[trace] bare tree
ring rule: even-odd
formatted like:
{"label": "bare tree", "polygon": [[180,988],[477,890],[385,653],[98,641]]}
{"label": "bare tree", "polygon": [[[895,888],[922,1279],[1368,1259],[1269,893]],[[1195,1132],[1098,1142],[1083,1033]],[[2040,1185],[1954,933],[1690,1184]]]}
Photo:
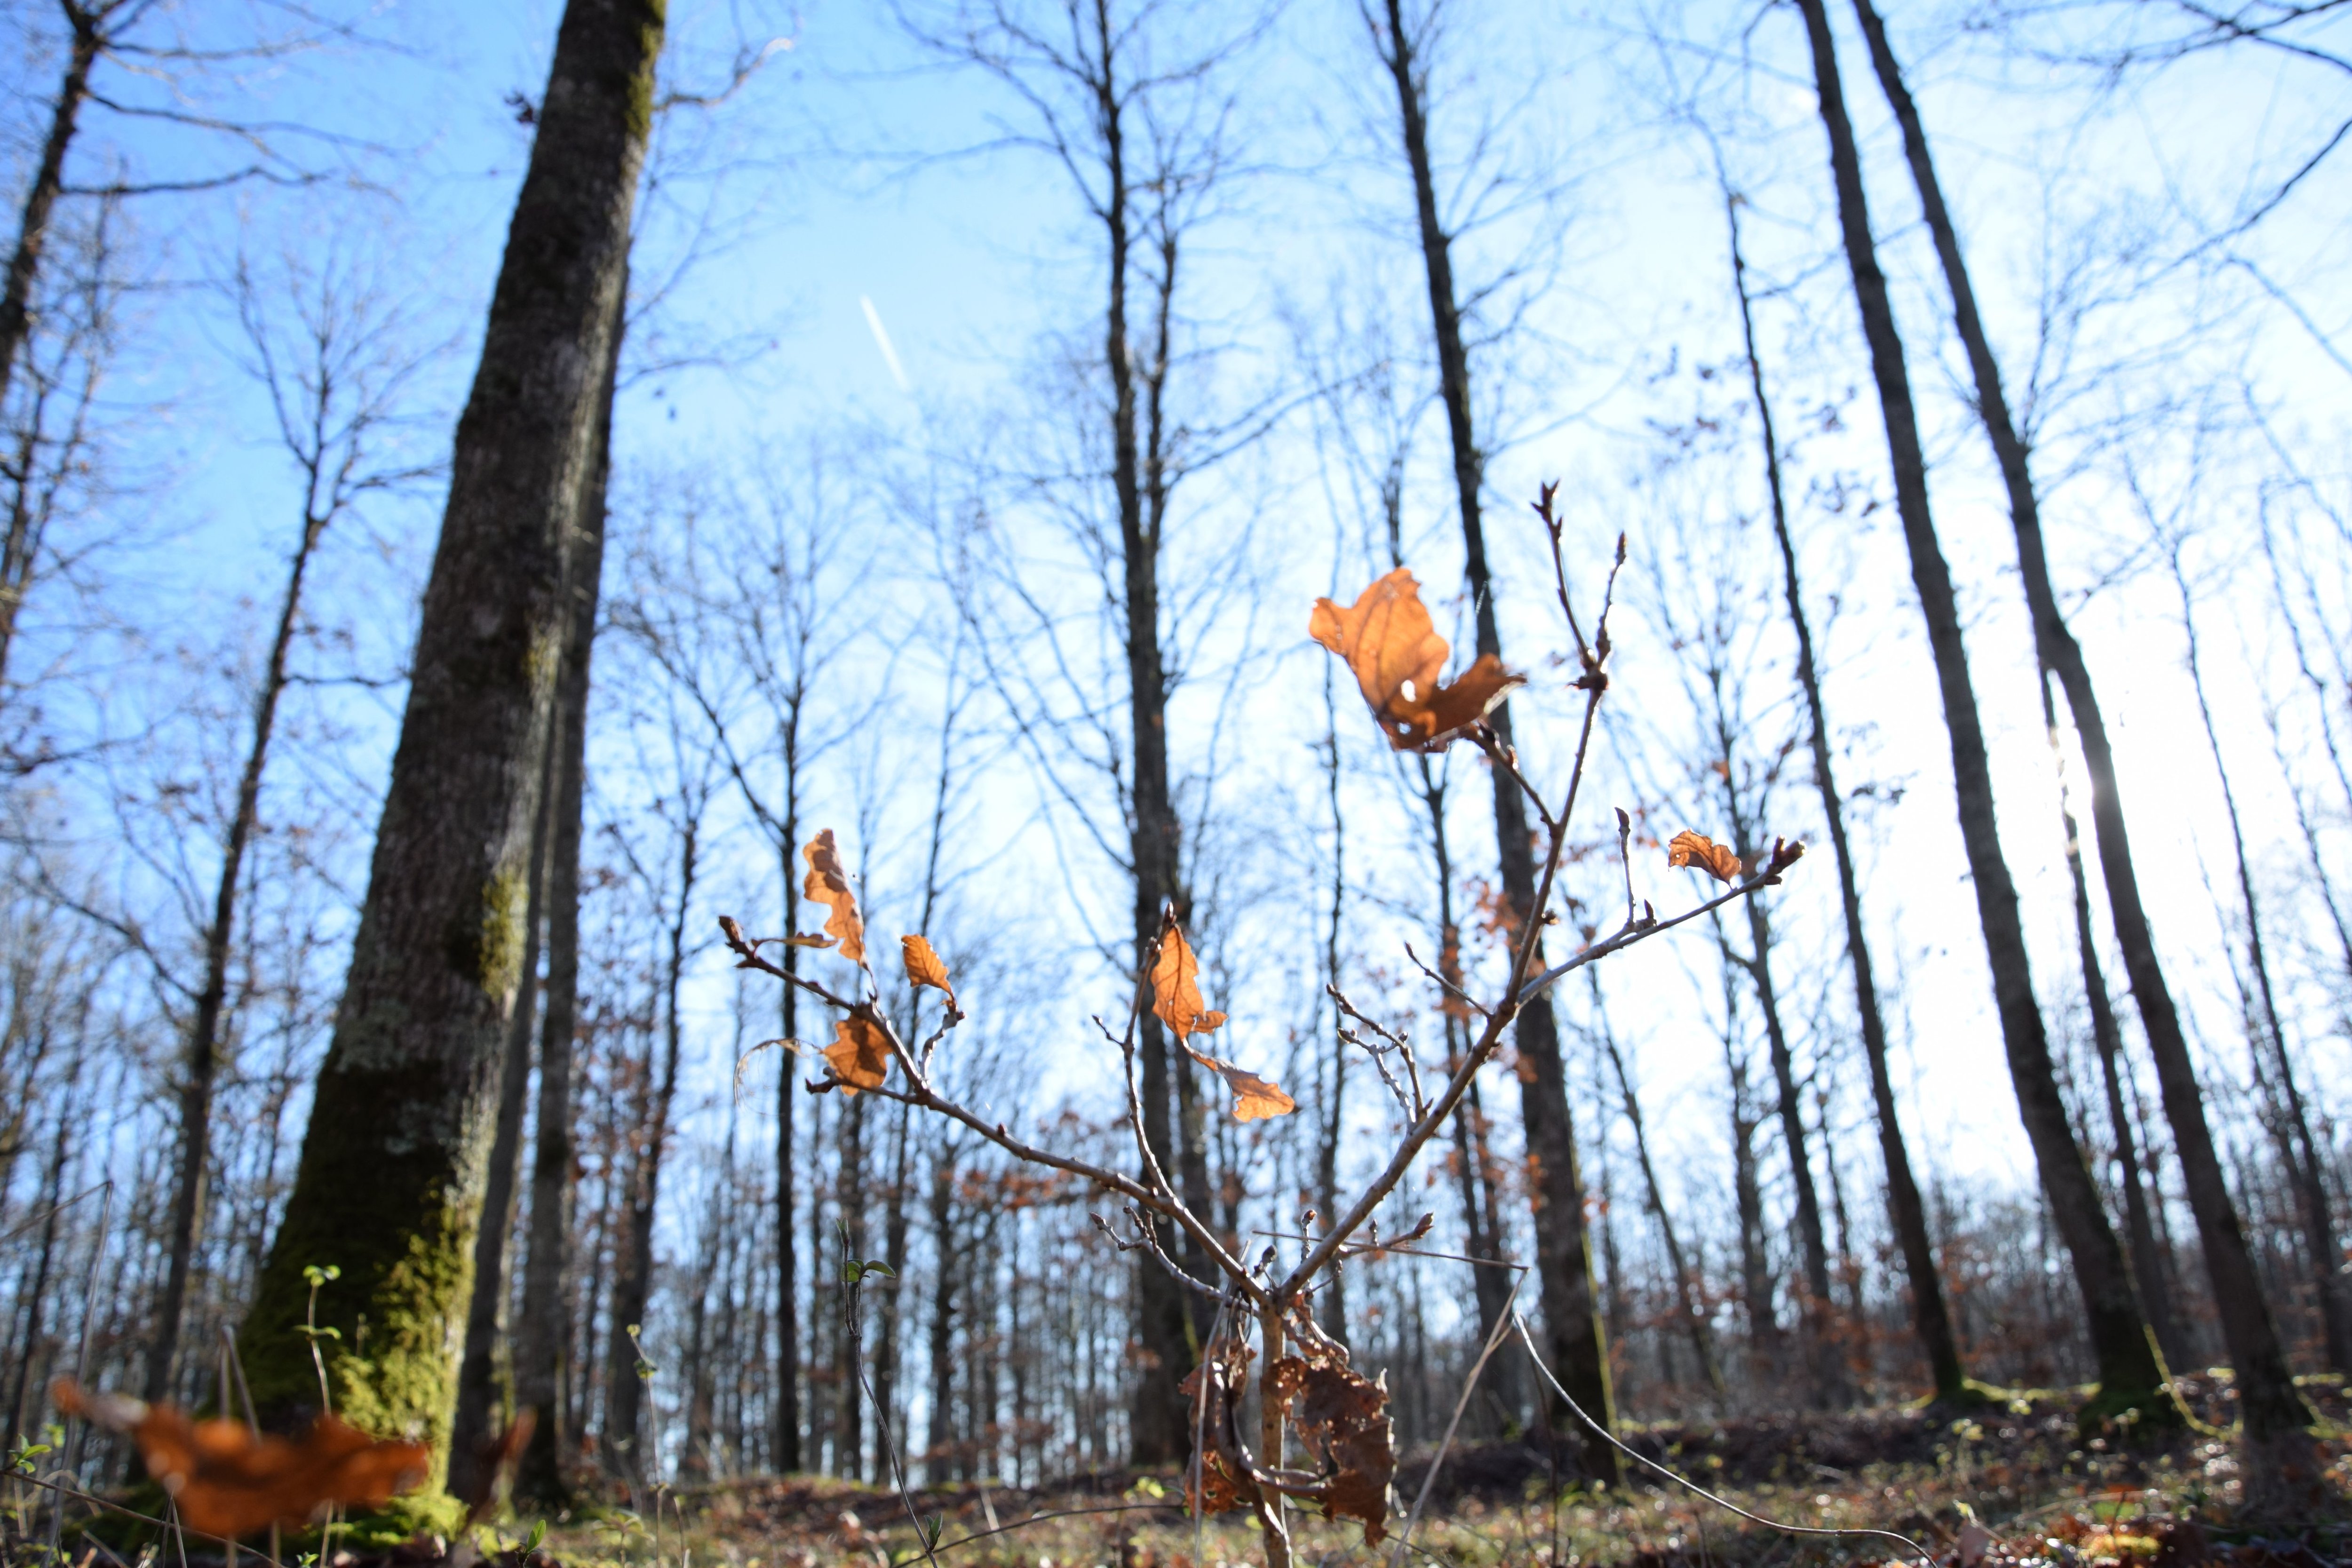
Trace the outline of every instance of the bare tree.
{"label": "bare tree", "polygon": [[[1423,17],[1409,23],[1403,0],[1363,0],[1359,11],[1395,89],[1400,136],[1410,174],[1465,554],[1465,576],[1475,607],[1476,651],[1500,658],[1503,652],[1483,519],[1484,456],[1474,426],[1469,358],[1449,234],[1441,210],[1430,140],[1426,54],[1443,7],[1432,5]],[[1531,1173],[1537,1274],[1551,1364],[1579,1402],[1613,1426],[1613,1397],[1584,1215],[1585,1196],[1554,1007],[1549,995],[1538,995],[1520,1014],[1515,1041],[1522,1071],[1521,1115]],[[1491,779],[1501,881],[1515,921],[1535,920],[1536,867],[1525,802],[1517,784],[1498,767]],[[1572,1426],[1586,1474],[1612,1483],[1622,1475],[1617,1451],[1596,1434]],[[1495,717],[1496,737],[1506,749],[1512,743],[1510,718],[1507,709]]]}
{"label": "bare tree", "polygon": [[318,549],[329,528],[371,496],[421,479],[429,470],[385,451],[384,437],[420,360],[399,309],[359,274],[331,258],[315,271],[294,260],[269,277],[240,257],[228,287],[243,332],[245,367],[268,397],[279,444],[301,484],[298,521],[271,636],[253,697],[251,736],[222,837],[209,920],[201,934],[202,965],[180,1090],[180,1148],[166,1242],[167,1269],[146,1376],[146,1398],[158,1401],[168,1390],[205,1205],[205,1178],[213,1152],[211,1125],[247,850],[261,823],[262,787],[281,700],[294,676],[290,661],[302,624],[304,589]]}

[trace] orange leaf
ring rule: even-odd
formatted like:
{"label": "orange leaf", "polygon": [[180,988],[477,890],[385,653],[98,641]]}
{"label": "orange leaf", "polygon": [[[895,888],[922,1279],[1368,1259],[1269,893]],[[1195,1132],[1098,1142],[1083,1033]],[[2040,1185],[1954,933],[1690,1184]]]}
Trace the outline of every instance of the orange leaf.
{"label": "orange leaf", "polygon": [[1195,1032],[1212,1032],[1225,1023],[1225,1014],[1208,1010],[1197,984],[1198,963],[1179,925],[1171,919],[1165,926],[1160,949],[1150,977],[1154,994],[1154,1011],[1182,1042]]}
{"label": "orange leaf", "polygon": [[1685,830],[1675,837],[1668,845],[1670,868],[1698,868],[1726,884],[1738,882],[1745,869],[1740,858],[1729,846],[1720,845],[1694,831]]}
{"label": "orange leaf", "polygon": [[[1230,1063],[1191,1050],[1188,1045],[1186,1053],[1204,1067],[1220,1074],[1235,1095],[1234,1119],[1241,1121],[1273,1118],[1293,1112],[1297,1103],[1277,1086]],[[1223,1022],[1223,1014],[1208,1015]]]}
{"label": "orange leaf", "polygon": [[379,1509],[395,1494],[421,1485],[429,1472],[430,1449],[422,1443],[375,1440],[330,1415],[320,1415],[299,1441],[273,1435],[255,1436],[241,1423],[215,1420],[194,1421],[175,1407],[109,1395],[91,1397],[62,1378],[52,1389],[59,1408],[133,1436],[150,1475],[171,1495],[184,1526],[201,1534],[234,1538],[276,1524],[299,1527],[329,1504]]}
{"label": "orange leaf", "polygon": [[836,1042],[822,1051],[845,1094],[853,1095],[860,1089],[878,1089],[887,1079],[891,1061],[887,1035],[877,1022],[859,1012],[835,1023]]}
{"label": "orange leaf", "polygon": [[1310,637],[1347,662],[1391,749],[1440,750],[1490,712],[1525,679],[1507,671],[1494,655],[1482,655],[1449,686],[1440,679],[1451,646],[1436,633],[1410,570],[1400,567],[1372,584],[1347,608],[1328,599],[1318,599],[1310,621]]}
{"label": "orange leaf", "polygon": [[927,985],[942,990],[953,1001],[952,986],[946,966],[928,940],[920,935],[905,935],[900,938],[909,985],[919,987]]}
{"label": "orange leaf", "polygon": [[831,910],[824,928],[826,934],[838,940],[840,953],[854,963],[864,963],[863,924],[848,879],[838,854],[832,828],[821,831],[803,850],[809,868],[804,880],[803,898],[828,905]]}

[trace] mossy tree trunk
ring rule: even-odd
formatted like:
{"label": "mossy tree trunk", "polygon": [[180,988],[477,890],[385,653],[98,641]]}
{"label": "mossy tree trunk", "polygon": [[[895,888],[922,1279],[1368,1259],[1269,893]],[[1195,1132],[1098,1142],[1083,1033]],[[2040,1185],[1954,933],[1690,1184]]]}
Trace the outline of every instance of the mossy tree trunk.
{"label": "mossy tree trunk", "polygon": [[602,378],[614,326],[665,23],[659,0],[569,0],[560,28],[532,155],[519,195],[472,394],[457,432],[445,521],[424,601],[409,693],[346,984],[287,1208],[241,1341],[254,1396],[266,1418],[285,1423],[319,1396],[304,1337],[307,1265],[337,1265],[341,1276],[318,1297],[337,1412],[369,1431],[418,1431],[445,1457],[504,1044],[521,968],[530,841],[541,785],[541,760],[570,619],[566,564],[576,547],[586,475],[596,459]]}

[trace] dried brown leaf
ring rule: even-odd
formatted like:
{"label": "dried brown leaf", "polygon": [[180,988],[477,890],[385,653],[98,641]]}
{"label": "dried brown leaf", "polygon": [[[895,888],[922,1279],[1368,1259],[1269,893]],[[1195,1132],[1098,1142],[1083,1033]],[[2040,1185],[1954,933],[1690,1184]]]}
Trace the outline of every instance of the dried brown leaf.
{"label": "dried brown leaf", "polygon": [[[1277,1086],[1229,1062],[1194,1051],[1186,1046],[1187,1054],[1202,1066],[1220,1074],[1235,1096],[1234,1119],[1241,1121],[1275,1118],[1296,1110],[1296,1102]],[[1223,1022],[1223,1014],[1207,1016]]]}
{"label": "dried brown leaf", "polygon": [[946,966],[928,940],[920,935],[905,935],[900,938],[907,974],[910,985],[918,987],[928,985],[944,991],[953,1004],[953,988]]}
{"label": "dried brown leaf", "polygon": [[1451,645],[1436,633],[1410,570],[1400,567],[1370,584],[1349,607],[1318,598],[1310,620],[1310,637],[1344,660],[1359,681],[1360,690],[1393,750],[1438,751],[1484,718],[1525,679],[1507,670],[1494,655],[1482,655],[1450,685],[1441,679]]}
{"label": "dried brown leaf", "polygon": [[1238,1337],[1223,1336],[1210,1342],[1200,1363],[1179,1385],[1186,1400],[1186,1417],[1202,1438],[1184,1477],[1186,1504],[1195,1516],[1225,1512],[1258,1502],[1262,1494],[1252,1474],[1238,1428],[1239,1407],[1254,1350]]}
{"label": "dried brown leaf", "polygon": [[331,1504],[377,1509],[396,1494],[422,1484],[429,1473],[430,1447],[421,1443],[376,1440],[329,1414],[319,1417],[300,1439],[253,1434],[240,1422],[192,1419],[179,1408],[113,1396],[88,1396],[69,1380],[60,1379],[52,1390],[59,1408],[132,1436],[148,1471],[173,1499],[184,1526],[201,1534],[234,1538],[276,1524],[298,1528]]}
{"label": "dried brown leaf", "polygon": [[1668,845],[1670,868],[1690,868],[1701,869],[1727,885],[1739,881],[1744,870],[1742,860],[1730,846],[1717,844],[1695,831],[1685,830],[1675,837]]}
{"label": "dried brown leaf", "polygon": [[876,1020],[859,1011],[835,1023],[836,1041],[822,1052],[845,1093],[853,1095],[860,1089],[879,1089],[887,1079],[892,1058],[887,1033]]}
{"label": "dried brown leaf", "polygon": [[1364,1378],[1348,1364],[1343,1351],[1310,1348],[1305,1356],[1286,1356],[1276,1364],[1276,1384],[1304,1447],[1324,1475],[1318,1497],[1327,1518],[1351,1517],[1363,1521],[1365,1544],[1376,1547],[1384,1536],[1390,1490],[1396,1463],[1388,1392],[1382,1384]]}
{"label": "dried brown leaf", "polygon": [[833,829],[820,831],[803,850],[808,868],[803,885],[803,898],[828,905],[831,910],[824,928],[825,933],[838,942],[841,955],[854,963],[864,963],[863,924],[845,869],[839,857]]}
{"label": "dried brown leaf", "polygon": [[1213,1032],[1225,1022],[1226,1014],[1207,1009],[1197,983],[1198,963],[1180,926],[1171,919],[1164,924],[1160,950],[1151,973],[1155,1013],[1182,1042],[1195,1032]]}

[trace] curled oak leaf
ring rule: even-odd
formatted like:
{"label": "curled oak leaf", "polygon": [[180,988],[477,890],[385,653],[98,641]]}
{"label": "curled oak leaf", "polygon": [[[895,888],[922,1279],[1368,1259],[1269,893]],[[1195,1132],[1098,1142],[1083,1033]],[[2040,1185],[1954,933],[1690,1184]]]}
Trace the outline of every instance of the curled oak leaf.
{"label": "curled oak leaf", "polygon": [[1388,1410],[1389,1394],[1382,1383],[1368,1380],[1348,1364],[1343,1351],[1311,1349],[1306,1356],[1287,1356],[1275,1365],[1277,1387],[1300,1441],[1324,1476],[1318,1494],[1326,1518],[1351,1517],[1363,1522],[1366,1545],[1376,1547],[1384,1537],[1390,1491],[1396,1466],[1392,1422]]}
{"label": "curled oak leaf", "polygon": [[240,1422],[193,1419],[177,1408],[110,1394],[88,1395],[69,1380],[61,1379],[52,1387],[58,1408],[131,1436],[150,1473],[173,1499],[181,1522],[197,1533],[232,1539],[276,1524],[299,1528],[329,1505],[379,1509],[395,1494],[422,1485],[430,1471],[430,1448],[423,1443],[379,1441],[330,1415],[320,1416],[300,1439],[254,1434]]}
{"label": "curled oak leaf", "polygon": [[788,945],[803,948],[828,949],[835,945],[835,938],[818,933],[795,932],[782,939]]}
{"label": "curled oak leaf", "polygon": [[1318,598],[1310,619],[1309,636],[1346,662],[1359,681],[1360,690],[1393,750],[1439,751],[1489,714],[1525,679],[1506,669],[1494,655],[1481,655],[1449,685],[1441,679],[1451,645],[1436,632],[1410,569],[1400,567],[1369,585],[1350,607]]}
{"label": "curled oak leaf", "polygon": [[1699,868],[1724,883],[1735,883],[1740,879],[1743,869],[1741,859],[1729,846],[1717,844],[1706,837],[1685,829],[1675,837],[1668,845],[1669,867]]}
{"label": "curled oak leaf", "polygon": [[1180,926],[1171,918],[1164,922],[1160,944],[1150,975],[1154,997],[1153,1012],[1183,1041],[1195,1032],[1213,1032],[1227,1020],[1224,1013],[1208,1010],[1197,984],[1198,963]]}
{"label": "curled oak leaf", "polygon": [[[1202,1066],[1220,1074],[1235,1095],[1234,1120],[1245,1121],[1287,1115],[1297,1109],[1295,1101],[1277,1086],[1232,1064],[1193,1050],[1187,1045],[1186,1053]],[[1222,1022],[1223,1015],[1209,1015]]]}
{"label": "curled oak leaf", "polygon": [[838,941],[841,955],[854,963],[864,963],[863,924],[845,869],[839,856],[832,828],[820,831],[803,849],[808,867],[803,886],[803,898],[828,905],[831,910],[824,928],[825,934]]}
{"label": "curled oak leaf", "polygon": [[922,935],[904,935],[900,938],[908,984],[914,987],[930,986],[947,993],[950,1006],[954,1006],[954,993],[947,968],[930,943]]}
{"label": "curled oak leaf", "polygon": [[835,1023],[836,1042],[821,1052],[845,1094],[853,1095],[860,1089],[879,1089],[887,1079],[892,1059],[887,1033],[876,1020],[859,1011]]}
{"label": "curled oak leaf", "polygon": [[1202,1438],[1184,1476],[1186,1505],[1195,1516],[1225,1512],[1260,1500],[1262,1496],[1238,1429],[1239,1408],[1254,1350],[1238,1337],[1225,1336],[1211,1341],[1201,1363],[1179,1385],[1186,1399],[1186,1416]]}

